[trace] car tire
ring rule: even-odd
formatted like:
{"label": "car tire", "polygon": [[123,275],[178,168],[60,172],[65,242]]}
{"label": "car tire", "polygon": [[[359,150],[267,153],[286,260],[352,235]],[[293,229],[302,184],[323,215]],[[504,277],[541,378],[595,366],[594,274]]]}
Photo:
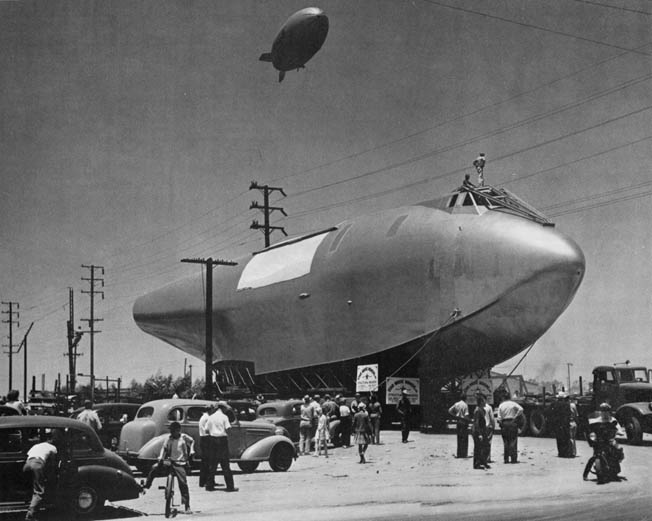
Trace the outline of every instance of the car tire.
{"label": "car tire", "polygon": [[294,457],[294,449],[291,445],[284,443],[278,443],[272,451],[269,461],[270,466],[274,472],[284,472],[288,471],[292,464]]}
{"label": "car tire", "polygon": [[81,483],[74,486],[74,487],[70,496],[69,503],[72,509],[76,514],[84,516],[90,515],[96,512],[104,506],[104,499],[95,486],[88,483]]}
{"label": "car tire", "polygon": [[529,429],[531,434],[536,437],[540,437],[544,435],[546,431],[546,420],[545,415],[542,410],[536,409],[531,412],[529,420]]}
{"label": "car tire", "polygon": [[247,473],[247,474],[255,472],[259,465],[259,461],[241,461],[237,463],[237,464],[240,469],[243,473]]}
{"label": "car tire", "polygon": [[632,416],[627,418],[625,422],[625,429],[627,436],[628,442],[634,445],[641,445],[643,438],[643,434],[640,422],[636,417]]}

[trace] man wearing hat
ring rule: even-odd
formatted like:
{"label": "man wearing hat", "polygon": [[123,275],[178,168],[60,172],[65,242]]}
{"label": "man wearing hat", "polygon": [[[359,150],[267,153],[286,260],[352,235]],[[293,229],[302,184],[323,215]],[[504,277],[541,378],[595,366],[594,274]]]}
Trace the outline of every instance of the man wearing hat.
{"label": "man wearing hat", "polygon": [[411,405],[409,400],[407,391],[403,388],[401,392],[401,397],[397,405],[397,412],[399,415],[401,421],[402,443],[407,443],[410,429]]}
{"label": "man wearing hat", "polygon": [[210,439],[210,456],[208,472],[205,486],[207,491],[215,490],[215,482],[214,478],[218,463],[221,467],[226,485],[226,492],[234,492],[238,490],[234,485],[233,475],[230,469],[228,435],[231,425],[226,414],[228,407],[227,402],[219,401],[217,404],[217,410],[209,416],[206,426]]}
{"label": "man wearing hat", "polygon": [[567,401],[568,396],[567,392],[561,391],[557,394],[555,402],[551,405],[551,417],[556,439],[558,453],[558,457],[571,457],[572,450],[571,445],[570,425],[571,423],[571,410],[569,401]]}

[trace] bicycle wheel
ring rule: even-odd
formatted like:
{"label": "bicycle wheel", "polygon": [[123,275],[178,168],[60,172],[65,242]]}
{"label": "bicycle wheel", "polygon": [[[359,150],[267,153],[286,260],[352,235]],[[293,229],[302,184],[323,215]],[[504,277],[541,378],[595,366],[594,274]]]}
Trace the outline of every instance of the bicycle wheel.
{"label": "bicycle wheel", "polygon": [[168,518],[171,516],[173,510],[172,505],[173,505],[174,487],[174,475],[171,470],[167,476],[165,491],[165,517]]}

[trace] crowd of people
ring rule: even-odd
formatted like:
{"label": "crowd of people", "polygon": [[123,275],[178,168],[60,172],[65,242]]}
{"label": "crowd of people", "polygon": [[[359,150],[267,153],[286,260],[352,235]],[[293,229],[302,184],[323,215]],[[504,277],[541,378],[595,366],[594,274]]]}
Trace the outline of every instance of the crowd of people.
{"label": "crowd of people", "polygon": [[[357,393],[352,401],[340,395],[333,396],[306,395],[300,408],[299,442],[298,455],[329,456],[329,446],[346,448],[356,444],[360,463],[365,464],[368,445],[380,444],[380,428],[383,408],[377,395],[372,392],[367,397]],[[507,395],[502,395],[496,411],[482,394],[475,394],[476,403],[471,414],[466,396],[462,393],[447,413],[456,420],[456,458],[469,458],[469,434],[473,441],[473,469],[489,469],[492,462],[491,449],[494,432],[499,427],[503,443],[503,463],[518,463],[518,433],[524,419],[524,409]],[[228,493],[236,490],[229,460],[228,432],[231,427],[228,415],[229,406],[225,401],[221,401],[207,407],[198,424],[201,464],[198,485],[208,491],[216,490],[215,473],[220,466]],[[177,478],[186,512],[191,512],[187,473],[195,454],[195,441],[191,436],[182,433],[180,423],[174,420],[169,427],[170,432],[161,449],[157,462],[152,468],[145,483],[145,490],[150,487],[154,478],[173,471]],[[549,417],[555,435],[559,457],[576,457],[576,435],[579,418],[577,408],[566,393],[560,392],[551,406]],[[49,439],[31,447],[23,471],[30,475],[33,485],[33,496],[26,519],[32,519],[43,497],[49,462],[57,458],[57,442]],[[401,441],[407,444],[413,407],[404,389],[395,408],[401,423]],[[102,424],[90,401],[86,401],[84,411],[77,417],[98,432],[102,429]],[[6,404],[26,415],[26,410],[20,401],[18,391],[11,391],[7,397]]]}
{"label": "crowd of people", "polygon": [[[505,395],[500,396],[501,401],[496,411],[488,404],[485,395],[475,394],[476,406],[471,415],[466,395],[461,394],[458,400],[448,409],[448,413],[456,422],[457,444],[455,458],[468,458],[468,446],[469,432],[474,442],[473,453],[473,469],[489,469],[491,462],[491,445],[494,431],[499,425],[503,442],[503,460],[505,464],[518,462],[518,433],[525,420],[523,407]],[[579,418],[577,406],[571,401],[569,395],[563,391],[558,393],[550,408],[548,418],[556,439],[558,458],[573,458],[577,456],[576,440]],[[610,414],[610,406],[605,403],[600,406],[600,412],[593,413],[597,419],[589,420],[589,428],[592,422],[603,422],[612,428],[616,421]],[[613,428],[613,438],[615,438],[615,428]]]}
{"label": "crowd of people", "polygon": [[331,397],[328,393],[322,398],[317,394],[312,397],[305,395],[301,407],[299,433],[299,454],[320,456],[323,450],[324,457],[328,457],[328,445],[331,444],[335,447],[351,447],[352,441],[358,448],[361,463],[366,463],[365,453],[369,444],[380,444],[380,423],[383,410],[379,400],[375,393],[362,397],[360,393],[356,393],[355,397],[350,403],[341,395]]}

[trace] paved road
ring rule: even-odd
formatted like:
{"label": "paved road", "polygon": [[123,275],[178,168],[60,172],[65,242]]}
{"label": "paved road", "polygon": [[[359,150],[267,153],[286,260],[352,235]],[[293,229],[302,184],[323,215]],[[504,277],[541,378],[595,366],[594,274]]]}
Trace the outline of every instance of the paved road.
{"label": "paved road", "polygon": [[[591,452],[586,442],[578,442],[578,457],[574,459],[557,458],[555,440],[546,438],[519,438],[520,463],[516,465],[494,464],[490,470],[473,470],[471,459],[454,459],[455,436],[412,433],[410,443],[401,444],[399,431],[383,432],[383,445],[369,447],[367,465],[358,464],[357,448],[335,449],[329,458],[306,456],[298,458],[288,473],[273,473],[265,463],[253,474],[234,473],[239,492],[229,494],[221,491],[207,492],[198,488],[196,474],[190,478],[192,507],[196,512],[191,516],[179,515],[177,519],[227,519],[231,521],[332,521],[337,519],[356,520],[535,520],[652,520],[652,483],[649,468],[652,464],[652,443],[640,447],[624,446],[623,481],[604,485],[582,480],[582,470]],[[163,492],[156,489],[157,481],[151,490],[138,500],[119,503],[120,509],[109,507],[103,517],[129,519],[141,512],[153,520],[163,519]],[[494,439],[492,453],[495,460],[502,461],[502,442],[499,436]]]}

